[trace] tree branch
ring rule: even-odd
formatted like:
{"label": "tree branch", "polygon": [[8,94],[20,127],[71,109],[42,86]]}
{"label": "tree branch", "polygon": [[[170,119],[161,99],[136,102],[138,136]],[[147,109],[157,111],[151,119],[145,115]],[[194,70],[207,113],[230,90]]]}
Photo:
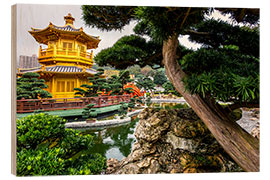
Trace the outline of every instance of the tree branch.
{"label": "tree branch", "polygon": [[184,18],[180,26],[180,29],[182,29],[185,22],[190,12],[191,8],[188,8],[188,9]]}
{"label": "tree branch", "polygon": [[190,29],[188,30],[183,31],[188,35],[197,35],[204,36],[208,36],[211,34],[207,32],[200,32],[193,30]]}

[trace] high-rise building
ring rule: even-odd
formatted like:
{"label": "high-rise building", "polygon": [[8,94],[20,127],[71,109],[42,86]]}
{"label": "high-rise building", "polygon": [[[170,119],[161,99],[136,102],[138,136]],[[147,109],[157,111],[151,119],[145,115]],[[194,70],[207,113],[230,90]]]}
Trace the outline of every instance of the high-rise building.
{"label": "high-rise building", "polygon": [[38,55],[33,54],[35,55],[30,56],[20,55],[19,58],[18,68],[22,68],[25,69],[30,68],[39,67],[41,66],[38,61],[37,56]]}

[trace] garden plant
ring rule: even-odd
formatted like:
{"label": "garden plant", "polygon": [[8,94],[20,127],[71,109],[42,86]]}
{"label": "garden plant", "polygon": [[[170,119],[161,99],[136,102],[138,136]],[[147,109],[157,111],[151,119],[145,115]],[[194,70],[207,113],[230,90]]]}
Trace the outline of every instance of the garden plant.
{"label": "garden plant", "polygon": [[101,156],[100,154],[91,154],[86,151],[91,149],[93,137],[89,135],[83,135],[80,131],[69,129],[65,129],[64,123],[65,125],[66,120],[60,117],[41,113],[28,116],[17,120],[17,176],[44,175],[75,175],[100,174],[106,167],[106,158]]}

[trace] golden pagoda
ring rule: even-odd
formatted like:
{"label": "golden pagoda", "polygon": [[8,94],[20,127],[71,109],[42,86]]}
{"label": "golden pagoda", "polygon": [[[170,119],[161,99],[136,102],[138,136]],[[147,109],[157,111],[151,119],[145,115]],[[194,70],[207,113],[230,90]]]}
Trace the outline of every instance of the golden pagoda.
{"label": "golden pagoda", "polygon": [[18,69],[17,75],[19,76],[24,73],[29,72],[36,72],[40,74],[42,79],[44,79],[49,88],[45,89],[50,92],[53,96],[53,98],[65,98],[74,97],[74,93],[73,89],[87,83],[88,81],[87,77],[92,76],[97,72],[91,68],[93,64],[93,49],[90,53],[86,51],[88,50],[97,48],[100,41],[99,37],[92,36],[85,33],[82,27],[78,29],[74,27],[73,23],[75,20],[70,13],[64,17],[65,21],[65,26],[56,26],[50,22],[48,27],[41,29],[31,28],[32,30],[28,32],[33,36],[38,43],[47,46],[43,50],[40,44],[38,60],[41,65],[41,67],[34,68],[30,69]]}

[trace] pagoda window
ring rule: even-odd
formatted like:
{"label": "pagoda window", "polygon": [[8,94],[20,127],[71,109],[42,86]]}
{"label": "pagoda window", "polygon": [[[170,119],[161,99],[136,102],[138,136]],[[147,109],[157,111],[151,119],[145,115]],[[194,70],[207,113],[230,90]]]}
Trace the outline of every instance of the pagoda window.
{"label": "pagoda window", "polygon": [[65,92],[65,81],[57,81],[57,87],[56,92]]}
{"label": "pagoda window", "polygon": [[75,82],[73,81],[65,81],[59,80],[61,81],[57,81],[57,85],[56,92],[73,92],[73,91],[75,87]]}
{"label": "pagoda window", "polygon": [[72,48],[73,43],[67,42],[63,42],[63,49],[67,49],[71,50]]}
{"label": "pagoda window", "polygon": [[66,90],[68,92],[73,92],[74,86],[74,81],[67,81],[67,85]]}
{"label": "pagoda window", "polygon": [[81,52],[85,52],[85,46],[83,45],[78,45],[79,48]]}

